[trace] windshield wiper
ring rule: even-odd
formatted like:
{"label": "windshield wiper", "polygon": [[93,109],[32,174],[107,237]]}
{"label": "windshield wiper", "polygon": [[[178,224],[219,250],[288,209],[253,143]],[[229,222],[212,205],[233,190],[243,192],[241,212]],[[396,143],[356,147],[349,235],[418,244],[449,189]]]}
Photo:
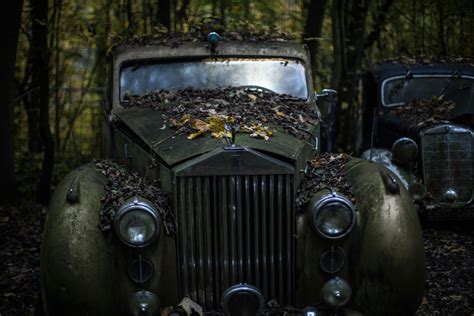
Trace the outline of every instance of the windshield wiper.
{"label": "windshield wiper", "polygon": [[256,90],[261,90],[266,92],[270,92],[271,93],[276,94],[276,92],[268,88],[256,85],[239,85],[241,86],[237,86],[237,88],[245,89]]}
{"label": "windshield wiper", "polygon": [[461,69],[456,69],[449,78],[451,79],[445,84],[440,92],[437,97],[439,98],[443,96],[447,89],[452,83],[455,80],[453,79],[461,78]]}
{"label": "windshield wiper", "polygon": [[388,100],[392,102],[392,98],[402,89],[405,84],[407,80],[411,80],[413,77],[412,71],[410,70],[408,70],[405,75],[405,78],[395,85],[390,91],[388,96]]}

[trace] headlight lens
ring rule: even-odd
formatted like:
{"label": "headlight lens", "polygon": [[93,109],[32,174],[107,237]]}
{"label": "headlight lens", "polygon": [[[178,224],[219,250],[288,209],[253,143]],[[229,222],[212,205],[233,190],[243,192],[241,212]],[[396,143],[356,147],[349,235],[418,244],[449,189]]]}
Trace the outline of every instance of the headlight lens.
{"label": "headlight lens", "polygon": [[312,204],[312,214],[313,226],[318,233],[327,238],[334,239],[343,237],[351,231],[355,223],[355,209],[351,201],[344,196],[334,193],[317,198]]}
{"label": "headlight lens", "polygon": [[140,198],[135,198],[124,203],[124,204],[117,212],[115,219],[116,230],[118,235],[123,242],[132,247],[142,247],[147,245],[155,239],[159,233],[160,224],[160,216],[158,212],[148,200]]}

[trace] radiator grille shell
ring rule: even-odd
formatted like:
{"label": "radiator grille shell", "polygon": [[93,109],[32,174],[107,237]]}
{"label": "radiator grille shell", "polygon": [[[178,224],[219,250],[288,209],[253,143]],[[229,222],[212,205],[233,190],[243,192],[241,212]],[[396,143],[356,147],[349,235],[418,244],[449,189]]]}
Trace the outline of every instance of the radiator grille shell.
{"label": "radiator grille shell", "polygon": [[[251,171],[229,170],[237,174],[225,175],[200,175],[199,167],[193,166],[193,175],[183,172],[175,178],[177,218],[178,222],[177,247],[178,268],[180,295],[189,297],[209,311],[221,309],[222,293],[231,286],[240,283],[250,284],[260,289],[267,300],[275,299],[280,304],[289,305],[294,303],[295,281],[295,253],[296,241],[294,237],[296,224],[294,202],[294,176],[292,172],[275,174],[271,174],[272,164],[268,160],[264,169]],[[217,174],[226,164],[225,159],[235,159],[235,155],[221,154],[219,165],[214,166]]]}
{"label": "radiator grille shell", "polygon": [[421,138],[422,146],[422,156],[424,179],[427,190],[435,201],[441,204],[445,204],[443,199],[445,192],[449,189],[454,189],[458,194],[458,205],[464,205],[468,204],[472,201],[473,193],[474,155],[474,134],[470,129],[454,125],[449,125],[445,124],[424,131]]}

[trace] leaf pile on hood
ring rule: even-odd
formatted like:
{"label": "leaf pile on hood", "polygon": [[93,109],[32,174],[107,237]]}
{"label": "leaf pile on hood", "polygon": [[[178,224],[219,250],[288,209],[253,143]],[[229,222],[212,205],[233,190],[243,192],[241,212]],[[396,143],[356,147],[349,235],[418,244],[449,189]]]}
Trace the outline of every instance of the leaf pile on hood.
{"label": "leaf pile on hood", "polygon": [[390,113],[408,122],[413,126],[420,128],[425,128],[434,126],[438,124],[447,122],[450,116],[450,112],[454,109],[456,105],[453,101],[445,100],[441,97],[434,96],[430,99],[415,99],[402,106],[390,110]]}
{"label": "leaf pile on hood", "polygon": [[94,160],[95,168],[102,174],[107,177],[108,181],[105,187],[105,194],[101,200],[102,204],[102,209],[100,212],[100,222],[99,226],[101,230],[105,232],[110,230],[116,212],[123,204],[126,200],[135,196],[139,196],[148,199],[156,208],[160,213],[166,233],[170,234],[175,232],[175,218],[169,203],[168,195],[155,186],[149,184],[139,173],[124,166],[116,163],[110,160]]}
{"label": "leaf pile on hood", "polygon": [[343,170],[346,164],[351,158],[348,154],[342,154],[324,153],[317,156],[313,160],[308,162],[306,171],[301,185],[296,195],[296,209],[299,213],[304,212],[307,204],[316,193],[322,189],[327,188],[343,194],[355,203],[355,199],[351,185],[347,182],[345,174]]}
{"label": "leaf pile on hood", "polygon": [[309,130],[318,121],[317,109],[311,106],[304,100],[287,95],[279,94],[256,89],[228,87],[214,90],[199,90],[187,89],[176,91],[159,91],[141,96],[127,96],[125,99],[129,106],[150,107],[162,112],[165,119],[180,133],[190,133],[189,138],[194,138],[209,132],[216,138],[226,132],[224,128],[225,123],[234,122],[239,123],[241,131],[251,133],[251,136],[260,137],[267,139],[274,132],[266,124],[280,125],[288,133],[302,139],[306,138],[308,134],[304,130]]}

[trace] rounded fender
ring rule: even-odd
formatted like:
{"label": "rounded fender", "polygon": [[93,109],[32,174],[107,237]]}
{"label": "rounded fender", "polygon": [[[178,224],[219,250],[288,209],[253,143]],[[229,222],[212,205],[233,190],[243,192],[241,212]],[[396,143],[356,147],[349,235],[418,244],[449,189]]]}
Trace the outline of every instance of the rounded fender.
{"label": "rounded fender", "polygon": [[360,310],[369,315],[410,315],[415,312],[423,297],[425,281],[425,255],[421,229],[417,213],[409,194],[398,178],[391,171],[379,164],[358,159],[354,159],[346,166],[348,180],[353,188],[358,211],[358,221],[351,244],[349,258],[354,293],[352,305],[356,310]]}
{"label": "rounded fender", "polygon": [[45,310],[48,315],[86,315],[93,309],[97,315],[110,315],[110,308],[116,305],[114,301],[114,285],[113,252],[98,226],[101,206],[101,199],[107,179],[97,172],[91,163],[79,168],[66,176],[56,188],[50,203],[45,224],[41,253],[41,278],[43,302]]}

